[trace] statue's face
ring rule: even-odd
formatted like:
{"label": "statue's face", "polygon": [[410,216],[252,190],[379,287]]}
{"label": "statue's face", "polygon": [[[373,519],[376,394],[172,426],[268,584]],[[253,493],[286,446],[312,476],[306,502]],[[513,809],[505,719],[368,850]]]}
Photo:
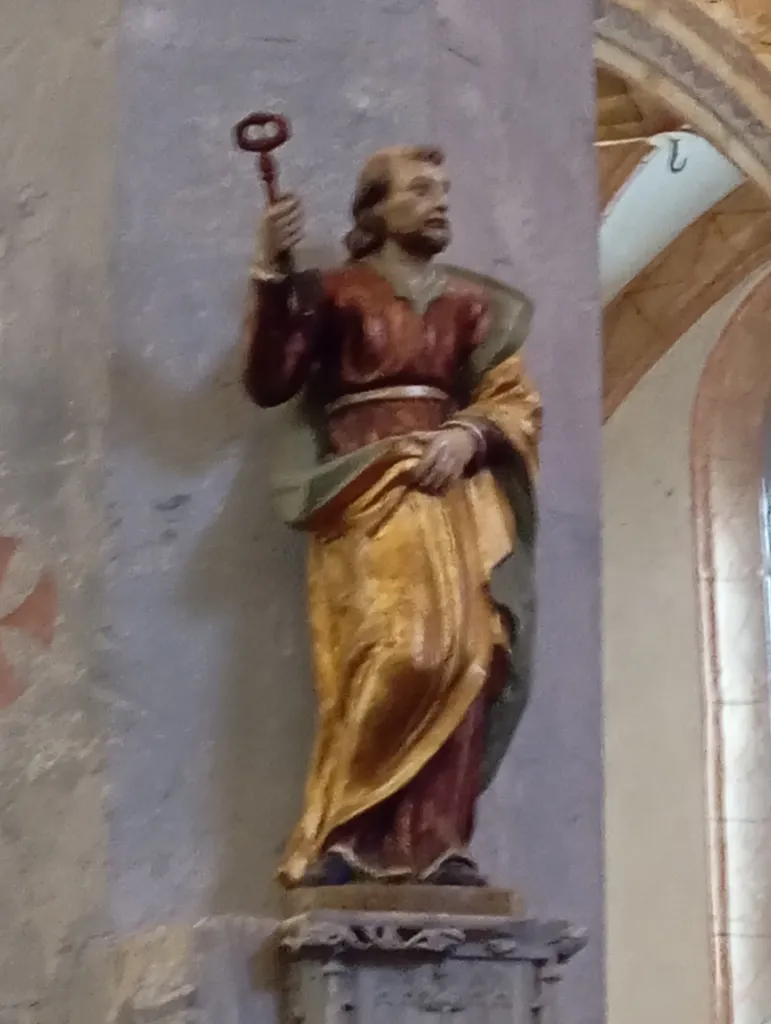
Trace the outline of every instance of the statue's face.
{"label": "statue's face", "polygon": [[384,219],[389,236],[398,242],[406,251],[419,256],[428,257],[438,254],[448,246],[451,236],[448,214],[448,199],[449,183],[443,167],[406,158],[397,158],[392,161],[391,174],[391,186],[387,198],[378,205],[377,211]]}

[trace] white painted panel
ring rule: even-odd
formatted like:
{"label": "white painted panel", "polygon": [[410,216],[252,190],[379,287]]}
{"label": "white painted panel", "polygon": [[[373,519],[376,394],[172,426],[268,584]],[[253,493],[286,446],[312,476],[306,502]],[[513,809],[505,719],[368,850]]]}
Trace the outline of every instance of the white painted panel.
{"label": "white painted panel", "polygon": [[[671,132],[654,137],[651,141],[657,147],[645,159],[609,207],[601,226],[599,243],[602,296],[604,304],[608,303],[683,231],[709,209],[741,184],[743,177],[740,171],[706,140],[686,132]],[[682,169],[673,174],[673,156],[675,167]]]}

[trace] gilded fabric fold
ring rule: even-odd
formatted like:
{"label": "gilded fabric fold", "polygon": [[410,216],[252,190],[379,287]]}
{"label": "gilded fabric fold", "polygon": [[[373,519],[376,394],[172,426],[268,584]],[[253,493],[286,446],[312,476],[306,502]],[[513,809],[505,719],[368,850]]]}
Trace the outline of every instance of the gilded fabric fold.
{"label": "gilded fabric fold", "polygon": [[[337,460],[344,466],[335,486],[322,488],[302,524],[310,533],[309,598],[319,717],[302,818],[288,846],[280,872],[283,882],[296,883],[338,829],[399,792],[425,768],[454,734],[485,690],[496,648],[509,650],[510,632],[490,594],[493,572],[516,548],[517,512],[505,485],[508,469],[529,494],[536,470],[540,419],[540,400],[524,375],[518,354],[505,356],[482,372],[465,415],[487,419],[502,439],[501,467],[476,473],[440,497],[426,495],[412,487],[411,474],[431,436],[417,434],[391,439],[356,454],[358,460]],[[318,471],[333,480],[329,464]]]}

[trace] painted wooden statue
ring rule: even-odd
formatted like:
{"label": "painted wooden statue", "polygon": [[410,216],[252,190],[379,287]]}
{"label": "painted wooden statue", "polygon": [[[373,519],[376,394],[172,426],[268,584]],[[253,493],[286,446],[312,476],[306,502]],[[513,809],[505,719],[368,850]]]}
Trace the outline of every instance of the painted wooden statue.
{"label": "painted wooden statue", "polygon": [[536,516],[533,492],[541,418],[539,397],[525,374],[519,351],[530,321],[531,307],[523,295],[480,275],[433,262],[449,243],[448,180],[439,148],[405,146],[378,151],[361,170],[353,202],[353,226],[345,240],[350,259],[333,271],[294,273],[289,253],[303,239],[303,208],[299,198],[273,193],[263,216],[245,326],[245,386],[259,407],[287,406],[273,489],[285,521],[309,534],[309,604],[319,715],[302,816],[279,868],[284,886],[338,885],[365,880],[450,885],[485,885],[469,850],[476,800],[495,772],[525,705],[529,662],[516,652],[527,639],[493,587],[498,568],[519,546],[532,550]]}

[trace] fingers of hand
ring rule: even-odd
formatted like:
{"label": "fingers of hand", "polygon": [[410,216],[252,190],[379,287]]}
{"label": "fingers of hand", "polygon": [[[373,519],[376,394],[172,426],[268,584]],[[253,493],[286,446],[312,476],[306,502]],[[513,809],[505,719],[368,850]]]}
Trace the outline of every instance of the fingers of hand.
{"label": "fingers of hand", "polygon": [[265,217],[267,231],[271,245],[277,250],[289,249],[301,241],[304,233],[305,223],[304,211],[300,200],[292,196],[288,196],[281,199],[269,208]]}
{"label": "fingers of hand", "polygon": [[303,213],[303,207],[301,199],[297,196],[290,194],[283,196],[267,208],[266,215],[277,222]]}
{"label": "fingers of hand", "polygon": [[421,484],[427,480],[434,467],[439,451],[435,440],[429,446],[423,457],[414,470],[414,477],[416,481]]}
{"label": "fingers of hand", "polygon": [[458,479],[460,472],[457,459],[450,446],[440,442],[435,442],[430,448],[423,460],[416,470],[416,480],[421,488],[429,493],[442,493],[454,482]]}

